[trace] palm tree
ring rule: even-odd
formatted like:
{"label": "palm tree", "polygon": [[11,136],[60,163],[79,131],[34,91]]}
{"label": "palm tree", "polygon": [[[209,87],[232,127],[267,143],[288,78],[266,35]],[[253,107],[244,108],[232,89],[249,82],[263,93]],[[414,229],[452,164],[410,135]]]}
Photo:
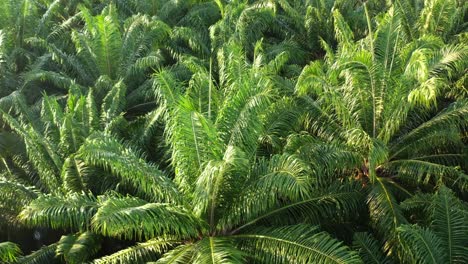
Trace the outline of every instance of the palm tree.
{"label": "palm tree", "polygon": [[[79,1],[23,1],[19,4],[31,8],[40,27],[21,39],[28,59],[19,73],[15,71],[14,46],[9,41],[16,24],[5,29],[0,48],[0,82],[7,83],[21,75],[20,81],[10,85],[9,95],[0,99],[1,132],[0,145],[0,208],[6,227],[21,230],[55,230],[61,238],[24,257],[15,243],[0,243],[0,261],[18,263],[420,263],[462,263],[467,257],[468,236],[466,194],[468,104],[465,87],[468,49],[463,19],[468,4],[454,0],[402,1],[329,1],[325,0],[211,1]],[[27,92],[38,83],[41,95],[33,98]],[[6,1],[1,12],[14,5],[13,1]]]}
{"label": "palm tree", "polygon": [[[27,226],[46,226],[79,233],[64,237],[54,246],[56,254],[74,264],[93,254],[96,244],[87,242],[93,234],[145,242],[96,260],[97,263],[121,263],[151,261],[162,263],[191,261],[198,263],[256,260],[270,262],[275,259],[287,262],[293,260],[304,263],[315,261],[329,263],[361,263],[358,255],[316,226],[326,217],[337,222],[352,218],[353,212],[363,201],[359,185],[337,182],[325,189],[314,188],[313,182],[317,180],[310,167],[293,155],[283,154],[261,157],[256,156],[258,138],[266,133],[264,121],[273,102],[280,103],[279,86],[269,77],[274,64],[262,65],[259,57],[255,66],[245,64],[240,46],[234,43],[226,47],[225,54],[230,54],[230,60],[219,59],[225,70],[221,86],[210,84],[209,72],[201,66],[185,91],[170,71],[163,70],[154,77],[160,108],[155,110],[166,124],[166,136],[171,145],[173,166],[175,173],[173,181],[151,164],[146,163],[132,148],[121,143],[108,133],[95,133],[86,139],[75,156],[87,166],[99,167],[116,177],[121,185],[113,192],[107,192],[97,196],[89,193],[77,193],[41,195],[21,211],[20,218]],[[80,243],[83,253],[72,255],[69,249]],[[199,89],[212,89],[210,98]],[[226,93],[226,99],[221,101],[220,92]]]}
{"label": "palm tree", "polygon": [[[463,172],[467,169],[466,148],[464,142],[468,109],[468,102],[463,99],[455,101],[448,91],[455,89],[456,76],[463,76],[466,66],[467,50],[465,45],[446,44],[437,36],[425,34],[414,40],[399,29],[405,25],[403,12],[395,6],[379,19],[377,28],[368,16],[368,37],[355,42],[352,32],[338,11],[334,12],[336,36],[339,41],[337,52],[332,51],[327,44],[323,43],[327,53],[324,61],[315,61],[303,70],[296,87],[296,92],[310,102],[308,124],[310,135],[301,140],[297,152],[307,152],[301,148],[309,149],[320,148],[324,143],[338,146],[340,150],[347,149],[359,155],[359,159],[340,158],[337,162],[369,189],[367,200],[371,226],[385,244],[381,246],[387,254],[404,261],[419,261],[424,252],[419,248],[406,260],[405,254],[420,246],[423,241],[415,241],[416,234],[424,233],[426,239],[430,239],[430,234],[423,230],[411,228],[398,203],[402,200],[413,196],[415,190],[431,191],[440,188],[445,193],[443,185],[448,185],[460,194],[466,191],[468,176]],[[447,228],[457,229],[458,235],[466,234],[467,230],[462,221],[449,222]],[[449,252],[458,250],[452,237],[443,244]],[[451,255],[445,261],[452,263],[459,261],[462,256]],[[305,160],[311,159],[309,154],[304,156]],[[367,236],[357,236],[362,241]]]}

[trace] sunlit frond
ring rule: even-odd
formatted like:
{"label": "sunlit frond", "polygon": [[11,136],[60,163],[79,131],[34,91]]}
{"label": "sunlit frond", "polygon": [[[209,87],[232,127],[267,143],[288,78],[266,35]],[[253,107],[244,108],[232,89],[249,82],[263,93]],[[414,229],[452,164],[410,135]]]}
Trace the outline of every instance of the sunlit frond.
{"label": "sunlit frond", "polygon": [[312,226],[304,225],[297,225],[278,228],[269,228],[259,229],[254,233],[249,233],[232,236],[240,241],[243,250],[251,254],[254,260],[271,263],[279,262],[284,263],[290,262],[301,263],[363,263],[358,254],[324,232],[320,232]]}

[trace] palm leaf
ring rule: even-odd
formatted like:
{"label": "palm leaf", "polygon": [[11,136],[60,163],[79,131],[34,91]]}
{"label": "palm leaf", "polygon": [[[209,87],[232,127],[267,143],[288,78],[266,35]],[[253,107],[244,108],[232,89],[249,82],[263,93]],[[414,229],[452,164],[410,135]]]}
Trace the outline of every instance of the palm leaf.
{"label": "palm leaf", "polygon": [[[340,219],[356,216],[356,212],[361,212],[364,198],[359,191],[360,187],[356,184],[333,184],[326,190],[315,192],[304,198],[287,202],[282,202],[278,201],[276,206],[264,208],[258,204],[248,200],[242,204],[253,205],[252,207],[248,206],[242,207],[237,210],[232,211],[232,217],[237,220],[240,225],[230,233],[236,233],[243,229],[261,223],[280,224],[287,224],[296,223],[303,219],[315,223],[319,223],[326,218],[328,222],[331,219],[340,221]],[[261,191],[258,195],[252,195],[247,192],[245,199],[250,199],[260,201],[264,201],[258,199],[265,199],[264,196],[271,194]],[[237,222],[234,219],[233,223]]]}
{"label": "palm leaf", "polygon": [[432,217],[433,221],[431,225],[436,235],[441,238],[442,251],[446,252],[448,257],[445,263],[462,263],[467,259],[468,255],[467,245],[468,243],[468,228],[466,214],[461,207],[460,202],[454,195],[451,190],[444,186],[442,186],[434,197],[431,208],[432,210]]}
{"label": "palm leaf", "polygon": [[149,261],[153,261],[158,258],[156,257],[161,255],[170,248],[174,246],[179,244],[179,242],[174,240],[168,239],[159,238],[157,239],[153,239],[119,251],[110,255],[97,259],[92,263],[101,264],[115,264],[138,263],[145,263]]}
{"label": "palm leaf", "polygon": [[66,262],[72,264],[85,263],[92,256],[99,251],[100,247],[100,242],[98,236],[90,232],[84,232],[84,233],[64,236],[63,235],[57,244],[56,252],[57,256],[63,256]]}
{"label": "palm leaf", "polygon": [[56,229],[63,229],[82,230],[87,228],[91,222],[91,218],[95,213],[97,209],[97,205],[96,198],[91,195],[74,193],[67,196],[63,196],[43,195],[34,200],[26,207],[22,211],[19,216],[20,220],[29,226],[36,227],[34,226],[50,227]]}
{"label": "palm leaf", "polygon": [[402,258],[408,263],[445,263],[446,258],[444,250],[442,244],[441,239],[438,237],[430,230],[421,228],[415,225],[403,225],[398,228],[399,240],[402,244],[404,255]]}
{"label": "palm leaf", "polygon": [[55,253],[57,246],[57,244],[50,244],[52,245],[44,246],[38,250],[33,252],[30,254],[26,256],[19,258],[16,263],[19,264],[51,264],[60,263],[60,262],[56,257]]}
{"label": "palm leaf", "polygon": [[4,262],[5,263],[12,263],[16,261],[17,259],[21,254],[22,253],[18,245],[15,244],[11,242],[3,242],[1,243],[0,244],[0,261]]}
{"label": "palm leaf", "polygon": [[353,237],[353,249],[358,252],[359,255],[362,259],[364,263],[375,263],[379,264],[392,263],[383,253],[382,248],[380,244],[371,234],[363,232],[356,232]]}
{"label": "palm leaf", "polygon": [[140,199],[129,197],[101,197],[99,201],[99,208],[92,221],[92,226],[95,231],[104,235],[120,238],[144,240],[160,236],[169,236],[184,239],[198,236],[205,229],[200,220],[182,207],[169,204],[157,203],[149,203]]}
{"label": "palm leaf", "polygon": [[250,253],[253,259],[261,262],[272,263],[346,263],[363,263],[358,254],[324,232],[318,232],[316,228],[306,225],[296,225],[277,228],[265,228],[259,229],[254,233],[249,233],[232,236],[238,240],[241,244],[242,250]]}
{"label": "palm leaf", "polygon": [[192,263],[194,257],[196,244],[183,244],[185,245],[180,245],[164,254],[162,257],[155,262],[150,262],[146,264],[181,264]]}
{"label": "palm leaf", "polygon": [[228,263],[237,264],[243,263],[245,253],[236,248],[236,246],[232,240],[220,237],[212,237],[210,236],[198,242],[195,246],[197,252],[192,263],[197,264],[209,264]]}
{"label": "palm leaf", "polygon": [[387,241],[384,249],[390,253],[391,253],[396,243],[396,228],[402,224],[406,224],[407,222],[393,194],[390,189],[386,184],[385,180],[379,177],[377,177],[376,181],[371,191],[368,196],[368,203],[371,220],[377,232],[385,236]]}
{"label": "palm leaf", "polygon": [[175,201],[180,200],[177,189],[171,180],[161,171],[154,166],[147,163],[135,152],[131,149],[126,147],[110,136],[100,133],[96,133],[88,138],[80,148],[78,157],[83,159],[87,164],[102,167],[117,176],[121,177],[123,181],[134,187],[142,197],[150,200],[161,201]]}

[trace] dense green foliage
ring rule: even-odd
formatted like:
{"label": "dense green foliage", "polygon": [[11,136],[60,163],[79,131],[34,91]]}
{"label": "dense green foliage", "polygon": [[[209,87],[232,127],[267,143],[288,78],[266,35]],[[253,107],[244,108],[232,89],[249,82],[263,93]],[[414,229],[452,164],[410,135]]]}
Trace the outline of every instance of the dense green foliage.
{"label": "dense green foliage", "polygon": [[[0,252],[0,263],[392,263],[465,263],[468,258],[468,66],[467,1],[458,0],[257,0],[1,0],[0,5],[0,237]],[[33,234],[41,247],[28,252],[14,234]],[[49,233],[59,238],[53,243],[44,242]]]}

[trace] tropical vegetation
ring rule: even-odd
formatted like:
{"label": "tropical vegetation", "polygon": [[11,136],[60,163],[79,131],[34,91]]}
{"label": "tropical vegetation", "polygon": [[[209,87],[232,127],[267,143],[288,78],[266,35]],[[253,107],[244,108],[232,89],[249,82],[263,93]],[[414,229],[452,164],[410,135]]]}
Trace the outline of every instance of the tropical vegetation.
{"label": "tropical vegetation", "polygon": [[0,6],[0,263],[329,263],[466,263],[468,256],[468,2],[458,0],[156,0],[2,0]]}

